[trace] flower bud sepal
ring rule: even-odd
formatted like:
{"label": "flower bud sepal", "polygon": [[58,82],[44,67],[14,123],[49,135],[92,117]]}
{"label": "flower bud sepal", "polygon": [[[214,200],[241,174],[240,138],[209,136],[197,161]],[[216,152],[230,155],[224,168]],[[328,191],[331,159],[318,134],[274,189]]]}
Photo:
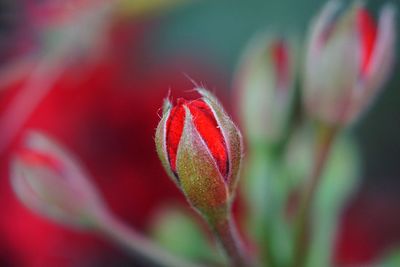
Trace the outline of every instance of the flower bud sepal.
{"label": "flower bud sepal", "polygon": [[194,127],[191,116],[186,109],[187,114],[184,128],[180,144],[177,155],[177,173],[179,173],[180,182],[180,186],[186,197],[194,208],[196,209],[207,218],[220,217],[220,213],[226,213],[228,203],[227,199],[229,194],[223,178],[215,165],[211,156]]}

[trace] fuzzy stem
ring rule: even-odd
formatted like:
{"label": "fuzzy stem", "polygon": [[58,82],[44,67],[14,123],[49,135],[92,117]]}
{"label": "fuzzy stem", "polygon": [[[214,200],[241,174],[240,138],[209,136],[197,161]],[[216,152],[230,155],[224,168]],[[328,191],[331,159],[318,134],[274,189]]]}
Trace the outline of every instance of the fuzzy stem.
{"label": "fuzzy stem", "polygon": [[202,267],[202,265],[198,265],[190,262],[188,262],[169,253],[139,233],[133,230],[111,215],[109,216],[104,216],[101,221],[97,225],[97,230],[108,238],[124,247],[128,251],[140,257],[146,264],[153,264],[150,266],[175,267]]}
{"label": "fuzzy stem", "polygon": [[25,85],[16,95],[12,100],[6,109],[2,111],[0,118],[0,127],[2,130],[0,133],[0,153],[4,152],[13,140],[29,117],[36,108],[52,89],[55,82],[59,77],[62,74],[63,68],[59,66],[61,64],[52,56],[48,56],[45,58],[39,59],[39,61],[28,77]]}
{"label": "fuzzy stem", "polygon": [[305,265],[307,258],[309,247],[309,239],[312,214],[311,214],[313,202],[320,182],[322,173],[327,162],[328,157],[332,147],[332,144],[336,135],[337,129],[320,123],[318,126],[315,146],[313,166],[308,182],[304,192],[298,216],[298,219],[296,227],[294,246],[294,256],[293,267],[301,267]]}
{"label": "fuzzy stem", "polygon": [[246,267],[251,266],[250,261],[244,251],[243,243],[238,234],[237,228],[232,217],[230,213],[225,216],[219,216],[213,220],[209,221],[212,228],[218,240],[222,246],[230,262],[229,266],[236,267]]}

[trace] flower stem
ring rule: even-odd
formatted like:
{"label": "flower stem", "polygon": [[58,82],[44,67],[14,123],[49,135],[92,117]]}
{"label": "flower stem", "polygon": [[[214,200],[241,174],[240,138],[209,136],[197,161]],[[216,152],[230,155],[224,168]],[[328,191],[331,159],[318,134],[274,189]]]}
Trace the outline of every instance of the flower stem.
{"label": "flower stem", "polygon": [[337,129],[324,124],[319,124],[318,126],[314,154],[313,169],[312,167],[311,173],[304,192],[297,220],[294,244],[294,256],[293,267],[301,267],[305,265],[307,258],[309,248],[310,228],[312,214],[311,214],[313,202],[317,191],[321,176],[325,166],[336,135]]}
{"label": "flower stem", "polygon": [[251,266],[250,261],[244,251],[243,243],[239,237],[237,229],[235,224],[230,213],[225,216],[219,216],[215,219],[209,222],[218,240],[222,246],[230,262],[229,266],[236,267],[246,267]]}
{"label": "flower stem", "polygon": [[32,113],[53,88],[55,82],[63,72],[63,68],[53,55],[51,55],[40,59],[31,72],[24,86],[15,96],[5,110],[3,110],[0,116],[0,128],[3,129],[0,133],[0,153],[3,153],[8,147],[27,120]]}
{"label": "flower stem", "polygon": [[195,264],[176,257],[155,244],[144,236],[128,227],[123,223],[111,215],[102,217],[102,221],[97,223],[97,229],[100,233],[126,248],[130,252],[140,257],[144,262],[153,266],[172,267],[202,267],[202,265]]}

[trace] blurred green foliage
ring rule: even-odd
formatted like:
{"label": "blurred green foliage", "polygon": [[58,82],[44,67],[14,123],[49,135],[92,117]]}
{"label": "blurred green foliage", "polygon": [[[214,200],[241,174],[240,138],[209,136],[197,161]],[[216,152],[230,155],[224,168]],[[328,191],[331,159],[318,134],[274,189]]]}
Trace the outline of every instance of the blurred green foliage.
{"label": "blurred green foliage", "polygon": [[213,241],[211,237],[208,238],[204,231],[190,213],[185,212],[183,208],[178,208],[173,206],[169,206],[161,209],[151,225],[151,236],[162,246],[179,256],[183,256],[195,261],[204,262],[222,263],[224,260],[222,255],[213,245]]}
{"label": "blurred green foliage", "polygon": [[[251,208],[248,225],[248,229],[252,236],[267,250],[262,252],[270,266],[290,266],[290,261],[293,253],[292,249],[295,220],[294,213],[296,208],[294,204],[302,185],[309,176],[313,165],[313,153],[315,128],[307,123],[295,131],[293,138],[289,144],[283,159],[276,158],[273,153],[267,153],[265,149],[255,150],[248,158],[247,164],[245,164],[244,189]],[[315,201],[312,221],[313,231],[310,253],[307,259],[307,266],[331,266],[333,243],[333,239],[337,230],[337,224],[346,202],[357,187],[359,179],[359,154],[353,139],[348,134],[344,133],[336,139],[320,184]]]}
{"label": "blurred green foliage", "polygon": [[383,256],[381,260],[379,262],[378,260],[377,266],[386,267],[395,267],[400,266],[400,250],[397,248]]}

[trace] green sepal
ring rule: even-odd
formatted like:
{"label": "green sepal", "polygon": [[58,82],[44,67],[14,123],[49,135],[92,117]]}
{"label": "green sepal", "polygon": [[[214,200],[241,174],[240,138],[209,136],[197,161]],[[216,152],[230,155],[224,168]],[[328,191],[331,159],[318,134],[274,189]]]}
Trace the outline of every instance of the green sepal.
{"label": "green sepal", "polygon": [[228,188],[208,148],[193,124],[193,118],[188,108],[185,106],[185,121],[183,130],[177,153],[177,163],[176,168],[182,190],[190,204],[204,216],[207,218],[212,218],[220,215],[216,213],[225,213],[228,206],[229,193]]}
{"label": "green sepal", "polygon": [[243,143],[241,134],[239,130],[224,110],[219,102],[215,97],[215,96],[208,91],[202,88],[195,89],[203,96],[203,99],[211,108],[219,126],[225,140],[228,152],[229,162],[229,170],[228,175],[226,180],[228,185],[229,193],[229,200],[232,201],[240,174],[241,163],[242,159],[243,151]]}
{"label": "green sepal", "polygon": [[175,176],[171,169],[169,161],[168,156],[166,145],[166,125],[170,112],[171,108],[171,104],[169,100],[167,98],[164,102],[163,107],[163,116],[157,127],[155,137],[156,150],[162,164],[168,175],[179,188],[179,179]]}

